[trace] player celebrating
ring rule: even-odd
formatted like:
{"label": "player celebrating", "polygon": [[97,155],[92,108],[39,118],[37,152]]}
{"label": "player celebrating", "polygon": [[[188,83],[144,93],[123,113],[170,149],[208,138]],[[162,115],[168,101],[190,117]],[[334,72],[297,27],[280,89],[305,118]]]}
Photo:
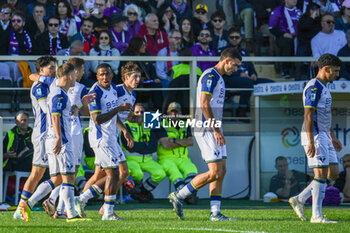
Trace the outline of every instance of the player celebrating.
{"label": "player celebrating", "polygon": [[[118,91],[116,85],[112,83],[113,72],[109,64],[101,63],[97,68],[97,77],[98,81],[91,88],[90,93],[96,96],[95,101],[89,104],[90,113],[89,142],[93,149],[96,157],[95,162],[96,167],[94,176],[101,178],[106,175],[105,187],[104,189],[105,193],[104,214],[101,220],[118,220],[119,218],[113,214],[113,210],[116,199],[116,192],[119,175],[118,173],[119,159],[124,155],[118,143],[117,134],[117,118],[118,112],[129,111],[132,109],[132,105],[128,103],[124,103],[118,106]],[[78,204],[78,212],[82,217],[83,211]],[[93,185],[93,192],[96,192]]]}
{"label": "player celebrating", "polygon": [[[75,157],[76,161],[75,165],[76,169],[76,174],[81,160],[82,155],[83,145],[83,129],[81,124],[80,115],[81,111],[84,115],[88,115],[88,104],[94,100],[94,95],[87,95],[88,93],[86,88],[80,81],[84,74],[84,65],[85,61],[80,58],[73,57],[66,61],[74,66],[74,71],[77,77],[76,81],[75,86],[70,88],[67,94],[72,105],[71,125],[71,129],[72,141],[75,141],[72,144],[73,153]],[[60,198],[57,206],[57,212],[56,209],[55,204],[60,191],[61,186],[57,186],[51,193],[50,197],[43,202],[43,206],[48,215],[55,219],[59,218],[66,219],[66,215],[64,213],[64,209],[63,200],[64,199]]]}
{"label": "player celebrating", "polygon": [[[52,88],[47,100],[48,110],[50,117],[48,121],[48,130],[45,143],[45,146],[48,157],[52,186],[56,186],[62,184],[63,188],[60,193],[64,201],[67,211],[67,222],[87,220],[79,217],[74,208],[74,186],[75,160],[72,149],[72,141],[70,127],[71,105],[67,94],[68,88],[75,86],[76,76],[73,65],[67,63],[59,66],[58,73],[59,81],[56,88]],[[30,221],[31,213],[30,207],[26,202],[22,202],[21,209],[24,218]],[[35,194],[40,192],[42,195],[46,195],[45,191],[36,190]]]}
{"label": "player celebrating", "polygon": [[[21,195],[21,199],[16,211],[15,212],[13,218],[16,219],[21,219],[22,217],[20,209],[22,202],[27,201],[30,206],[34,206],[35,203],[40,200],[37,196],[32,196],[39,181],[40,181],[48,166],[48,159],[45,150],[45,140],[47,124],[46,122],[47,106],[47,96],[49,92],[49,87],[45,83],[39,82],[34,82],[30,93],[35,119],[32,136],[32,139],[34,151],[32,165],[32,170],[30,175],[25,184]],[[36,67],[40,75],[52,80],[55,76],[56,70],[56,59],[51,56],[44,56],[36,59]],[[46,189],[46,186],[52,187],[52,181],[48,180],[39,185],[38,190]],[[30,221],[30,219],[25,219],[23,220]]]}
{"label": "player celebrating", "polygon": [[209,189],[211,210],[210,221],[231,221],[236,219],[229,218],[220,213],[222,187],[226,169],[226,150],[225,139],[221,128],[216,126],[221,124],[225,94],[225,84],[222,75],[231,75],[231,73],[236,71],[242,59],[240,54],[235,48],[228,48],[222,52],[220,60],[215,67],[206,70],[199,79],[197,88],[196,115],[196,120],[200,120],[204,119],[213,123],[213,127],[195,129],[195,137],[202,153],[202,157],[207,164],[209,171],[198,175],[179,191],[171,193],[168,197],[173,206],[176,213],[180,219],[184,219],[181,201],[193,193],[207,184],[209,184]]}
{"label": "player celebrating", "polygon": [[331,127],[332,123],[332,114],[331,110],[332,98],[329,90],[326,86],[328,82],[332,82],[338,77],[341,64],[341,60],[336,56],[329,54],[324,54],[318,60],[319,71],[316,77],[308,82],[303,91],[304,121],[302,128],[301,139],[302,145],[306,153],[309,167],[314,169],[314,180],[297,196],[289,198],[289,202],[297,215],[302,221],[306,221],[304,214],[304,203],[312,194],[312,212],[311,223],[337,223],[337,221],[333,221],[326,218],[322,213],[322,203],[325,196],[325,192],[327,184],[327,176],[329,181],[332,185],[338,174],[338,160],[336,155],[336,151],[340,151],[342,147],[341,143],[336,137]]}

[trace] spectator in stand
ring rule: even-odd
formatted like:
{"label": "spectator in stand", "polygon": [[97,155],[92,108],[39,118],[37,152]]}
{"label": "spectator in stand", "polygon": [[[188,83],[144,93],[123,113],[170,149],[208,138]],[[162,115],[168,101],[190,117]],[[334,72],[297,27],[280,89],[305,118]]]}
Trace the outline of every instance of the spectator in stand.
{"label": "spectator in stand", "polygon": [[145,18],[145,24],[141,26],[138,36],[139,37],[143,38],[146,42],[146,51],[152,56],[156,56],[159,51],[160,50],[165,47],[168,46],[169,43],[167,34],[162,30],[159,27],[159,23],[157,15],[150,13]]}
{"label": "spectator in stand", "polygon": [[[300,16],[301,18],[302,12],[295,6],[297,2],[296,0],[285,0],[285,4],[281,6],[276,7],[272,12],[269,21],[269,27],[270,31],[276,38],[276,42],[278,47],[280,51],[279,56],[294,56],[294,41],[296,36],[297,30],[297,26]],[[282,67],[282,78],[290,78],[290,74],[289,70],[291,69],[290,63],[283,62]]]}
{"label": "spectator in stand", "polygon": [[335,18],[335,29],[340,30],[342,30],[345,34],[350,28],[350,0],[345,0],[342,4],[342,8],[341,8],[339,16]]}
{"label": "spectator in stand", "polygon": [[270,192],[273,192],[278,195],[279,198],[283,199],[287,199],[292,196],[298,195],[306,186],[311,177],[308,175],[298,171],[294,170],[289,170],[287,158],[282,156],[280,156],[275,159],[275,168],[277,169],[278,173],[271,178],[270,185]]}
{"label": "spectator in stand", "polygon": [[311,40],[315,35],[321,31],[320,18],[320,10],[319,12],[320,7],[316,4],[310,2],[306,10],[306,13],[300,18],[297,29],[297,37],[298,41],[297,52],[297,56],[312,56],[311,45]]}
{"label": "spectator in stand", "polygon": [[183,17],[180,21],[179,25],[181,26],[179,28],[182,35],[182,41],[181,48],[185,47],[190,48],[194,45],[195,41],[193,30],[192,22],[190,18],[186,17]]}
{"label": "spectator in stand", "polygon": [[72,41],[77,40],[77,39],[82,41],[84,44],[84,50],[83,50],[88,56],[91,49],[94,45],[95,44],[97,39],[95,34],[93,34],[94,26],[94,22],[90,19],[92,18],[87,18],[83,20],[80,32],[79,32],[72,37],[71,40]]}
{"label": "spectator in stand", "polygon": [[171,7],[167,4],[163,4],[158,10],[158,17],[160,20],[160,28],[169,34],[172,29],[179,29],[179,26],[177,22],[177,17],[174,13]]}
{"label": "spectator in stand", "polygon": [[320,11],[321,15],[328,14],[333,14],[339,11],[339,8],[334,4],[332,4],[332,1],[328,0],[313,0],[314,3],[320,6]]}
{"label": "spectator in stand", "polygon": [[122,11],[122,9],[116,6],[116,4],[114,3],[118,2],[113,0],[108,0],[107,2],[107,6],[105,10],[104,9],[104,14],[105,16],[110,18],[115,14],[121,13]]}
{"label": "spectator in stand", "polygon": [[343,202],[350,202],[350,154],[345,154],[342,159],[343,169],[344,169],[341,173],[340,171],[339,177],[335,182],[334,187],[336,187],[340,190],[339,191],[343,193],[344,199],[343,197]]}
{"label": "spectator in stand", "polygon": [[[315,35],[321,31],[320,16],[319,6],[311,1],[306,8],[306,13],[300,18],[297,29],[297,47],[296,56],[312,56],[311,44],[311,40]],[[296,76],[295,80],[299,80],[308,79],[310,76],[310,68],[308,63],[302,63],[298,62],[300,63],[296,63]]]}
{"label": "spectator in stand", "polygon": [[16,126],[7,132],[3,141],[3,167],[5,171],[23,171],[27,172],[31,171],[32,166],[33,150],[33,145],[31,139],[32,129],[29,125],[29,113],[22,111],[16,112],[15,120]]}
{"label": "spectator in stand", "polygon": [[95,0],[94,4],[94,8],[98,8],[98,12],[92,11],[91,15],[90,16],[91,19],[94,23],[94,32],[97,34],[102,31],[108,30],[110,22],[110,18],[105,16],[104,15],[104,10],[105,10],[107,6],[106,7],[107,0]]}
{"label": "spectator in stand", "polygon": [[70,5],[67,0],[59,0],[57,4],[56,11],[56,17],[60,19],[60,27],[59,32],[66,36],[68,40],[69,41],[71,37],[77,33],[77,26]]}
{"label": "spectator in stand", "polygon": [[[171,81],[168,88],[184,88],[189,87],[190,71],[190,67],[189,62],[182,62],[173,66],[170,72]],[[189,105],[189,91],[179,91],[167,91],[163,105],[163,110],[166,111],[168,106],[172,102],[179,102],[182,107],[182,113],[187,116],[190,112]],[[180,50],[178,55],[182,57],[183,56],[191,57],[192,53],[190,49],[185,47]],[[197,80],[203,73],[197,65]]]}
{"label": "spectator in stand", "polygon": [[238,10],[240,17],[242,20],[244,25],[245,37],[246,48],[249,52],[253,52],[253,41],[254,21],[254,12],[252,4],[247,0],[236,0]]}
{"label": "spectator in stand", "polygon": [[274,36],[269,30],[269,20],[272,10],[281,4],[281,0],[257,0],[253,2],[253,4],[254,10],[256,14],[258,32],[269,37],[269,48],[268,55],[273,56],[275,52],[274,41]]}
{"label": "spectator in stand", "polygon": [[[97,40],[97,41],[94,46],[90,51],[90,56],[109,56],[118,57],[120,56],[120,52],[113,46],[112,39],[111,35],[109,31],[101,31]],[[97,68],[100,63],[108,63],[111,67],[115,76],[116,74],[117,76],[119,67],[120,61],[116,59],[115,60],[109,61],[97,60],[91,61],[91,68],[92,72],[96,73],[97,72]]]}
{"label": "spectator in stand", "polygon": [[140,28],[143,23],[141,20],[141,12],[138,7],[134,4],[129,4],[131,5],[126,6],[123,12],[123,15],[128,17],[128,21],[127,24],[128,30],[131,35],[131,38],[136,36],[139,32]]}
{"label": "spectator in stand", "polygon": [[171,0],[171,7],[173,10],[175,14],[177,19],[180,20],[185,17],[191,18],[193,17],[192,10],[184,0]]}
{"label": "spectator in stand", "polygon": [[45,7],[44,5],[40,3],[36,3],[33,10],[33,16],[28,16],[27,22],[25,26],[25,27],[32,36],[34,40],[36,40],[40,34],[44,33],[45,30],[47,30],[46,25],[46,21],[45,23],[44,18],[46,14]]}
{"label": "spectator in stand", "polygon": [[12,6],[8,4],[4,4],[1,6],[0,19],[0,25],[1,23],[0,32],[3,33],[5,31],[9,31],[11,27],[10,18],[11,20],[11,16],[13,9],[12,11]]}
{"label": "spectator in stand", "polygon": [[[151,62],[145,61],[138,61],[137,64],[141,69],[142,71],[141,75],[141,79],[139,87],[148,88],[161,88],[161,80],[157,77],[156,73],[155,68]],[[128,48],[124,52],[122,56],[143,56],[148,55],[146,52],[146,44],[144,39],[139,37],[134,37],[130,40]],[[155,110],[161,110],[163,99],[161,91],[147,91],[145,92],[137,92],[137,98],[136,102],[140,102],[144,103],[151,99],[152,101],[154,111]],[[126,63],[125,61],[121,63],[121,67]],[[117,83],[122,83],[119,79]]]}
{"label": "spectator in stand", "polygon": [[[342,57],[350,57],[350,30],[348,30],[346,34],[346,37],[347,43],[344,47],[340,49],[337,55],[337,56]],[[346,80],[350,80],[350,63],[348,62],[342,62],[340,71],[339,76],[341,78]]]}
{"label": "spectator in stand", "polygon": [[[10,6],[11,4],[11,8],[22,13],[23,15],[27,16],[28,14],[28,9],[27,5],[20,0],[5,0],[5,3],[9,4]],[[30,14],[32,12],[31,10]]]}
{"label": "spectator in stand", "polygon": [[[157,56],[169,56],[171,57],[178,56],[178,51],[181,45],[181,41],[182,37],[180,31],[176,29],[174,29],[168,34],[169,38],[169,46],[165,47],[158,52]],[[156,64],[156,71],[157,77],[161,79],[162,87],[164,88],[168,87],[169,84],[171,80],[171,78],[169,75],[171,68],[179,63],[178,61],[157,61]]]}
{"label": "spectator in stand", "polygon": [[338,30],[334,30],[335,23],[334,18],[334,16],[330,14],[324,14],[321,19],[321,24],[322,30],[316,36],[312,38],[311,43],[312,53],[313,57],[319,57],[324,54],[327,53],[334,54],[332,55],[337,55],[337,54],[342,47],[346,45],[347,41],[346,40],[345,33],[342,31]]}
{"label": "spectator in stand", "polygon": [[198,4],[195,9],[194,14],[193,21],[192,19],[193,30],[195,38],[197,38],[198,37],[201,30],[204,29],[208,29],[210,25],[209,22],[210,21],[208,17],[208,9],[207,5],[203,4]]}
{"label": "spectator in stand", "polygon": [[[215,51],[211,49],[209,45],[211,41],[212,40],[210,31],[207,29],[202,29],[200,32],[198,38],[197,36],[198,41],[195,45],[191,47],[192,56],[207,56],[211,57],[216,56]],[[197,62],[198,67],[204,72],[205,70],[214,66],[215,66],[216,62]]]}
{"label": "spectator in stand", "polygon": [[223,29],[226,22],[226,17],[224,12],[220,10],[215,12],[211,15],[211,22],[213,26],[211,31],[212,39],[210,46],[215,52],[217,56],[220,56],[223,48],[227,47],[228,43],[228,31]]}
{"label": "spectator in stand", "polygon": [[77,29],[79,31],[81,26],[82,20],[83,19],[87,17],[87,15],[84,6],[82,2],[82,0],[70,0],[70,4],[72,9],[73,9],[73,13],[75,21],[76,21]]}
{"label": "spectator in stand", "polygon": [[[69,47],[67,49],[63,49],[58,52],[57,55],[60,56],[86,56],[87,54],[83,51],[84,47],[84,45],[82,41],[77,39],[73,41],[71,38],[71,43]],[[81,83],[88,87],[91,87],[95,82],[96,81],[88,78],[92,76],[90,69],[91,69],[91,62],[89,61],[85,61],[84,66],[84,73],[83,77],[80,82]]]}
{"label": "spectator in stand", "polygon": [[32,16],[33,14],[34,6],[38,3],[43,4],[45,6],[45,10],[46,14],[44,18],[45,23],[50,17],[55,15],[55,7],[51,1],[49,0],[37,0],[32,3],[28,5],[28,11]]}
{"label": "spectator in stand", "polygon": [[11,27],[10,31],[7,32],[9,33],[2,33],[1,36],[1,40],[4,40],[5,42],[7,54],[12,55],[28,55],[32,54],[33,48],[33,41],[31,37],[28,32],[24,29],[25,21],[25,16],[20,12],[15,12],[12,14],[11,23]]}
{"label": "spectator in stand", "polygon": [[113,44],[115,48],[116,48],[122,53],[128,46],[128,44],[131,38],[131,36],[128,30],[127,25],[127,17],[124,16],[120,13],[113,15],[111,20],[112,22],[112,28],[109,29],[110,33],[111,32]]}
{"label": "spectator in stand", "polygon": [[[228,75],[223,76],[226,86],[230,88],[253,88],[254,84],[263,83],[273,82],[272,80],[264,78],[258,78],[257,73],[252,62],[241,62],[236,71],[230,76],[226,76]],[[236,48],[240,52],[242,57],[251,55],[247,51],[241,47],[242,37],[240,28],[235,28],[233,27],[228,30],[229,36],[229,43],[228,47]],[[236,117],[247,117],[246,111],[250,110],[249,109],[249,104],[251,93],[250,91],[241,91],[239,101],[239,107],[236,111]],[[247,120],[243,120],[243,122],[248,122]]]}
{"label": "spectator in stand", "polygon": [[67,38],[66,36],[59,32],[60,22],[60,21],[57,17],[53,16],[48,19],[48,31],[43,33],[38,37],[37,44],[37,50],[36,54],[39,55],[57,55],[57,52],[68,47],[68,43]]}

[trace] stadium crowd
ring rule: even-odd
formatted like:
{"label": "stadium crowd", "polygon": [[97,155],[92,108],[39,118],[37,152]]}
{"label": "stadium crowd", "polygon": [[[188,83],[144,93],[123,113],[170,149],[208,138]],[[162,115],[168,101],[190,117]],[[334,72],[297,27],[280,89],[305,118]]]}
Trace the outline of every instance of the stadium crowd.
{"label": "stadium crowd", "polygon": [[[208,6],[204,4],[193,5],[190,0],[151,0],[147,1],[135,0],[97,0],[93,1],[75,0],[35,0],[6,0],[1,4],[0,21],[0,55],[81,56],[111,56],[117,59],[110,61],[97,60],[84,62],[80,83],[92,88],[101,75],[97,72],[102,68],[111,67],[113,83],[126,85],[123,68],[133,66],[126,62],[120,62],[117,57],[122,56],[220,56],[222,51],[227,48],[237,48],[243,57],[252,54],[291,56],[311,56],[318,57],[326,53],[342,56],[349,56],[350,40],[350,0],[332,2],[328,0],[301,1],[293,0],[256,0],[216,1],[217,10],[209,16]],[[145,131],[139,124],[142,120],[140,116],[125,120],[126,130],[121,133],[122,148],[126,155],[126,161],[129,167],[129,171],[119,171],[121,181],[130,174],[134,182],[135,187],[128,182],[124,184],[137,200],[148,202],[152,200],[152,192],[166,175],[178,191],[199,172],[188,156],[187,147],[193,145],[191,130],[175,129],[159,132]],[[139,87],[152,88],[181,87],[188,86],[189,66],[183,62],[159,61],[154,63],[147,61],[134,62],[140,75]],[[33,152],[33,144],[26,144],[32,129],[28,127],[28,113],[21,112],[16,115],[16,126],[9,131],[4,141],[4,166],[9,170],[16,170],[19,161],[30,158]],[[147,111],[159,109],[170,114],[188,113],[188,100],[178,100],[171,92],[152,91],[138,94],[131,104],[135,104],[141,114],[146,109],[142,103],[146,103]],[[78,198],[84,202],[102,192],[105,180],[100,184],[101,177],[93,177],[93,181],[88,181],[84,178],[87,168],[94,171],[94,153],[89,146],[84,145],[85,157],[79,169],[76,184],[85,194]],[[252,62],[242,62],[236,71],[230,76],[224,76],[226,86],[234,88],[252,88],[254,84],[273,81],[269,77],[259,78]],[[40,73],[40,66],[34,67],[34,63],[9,61],[1,64],[9,67],[13,85],[30,87],[34,81],[46,82],[43,80],[31,80],[30,73]],[[236,116],[245,117],[249,108],[250,92],[241,92],[239,105]],[[283,78],[290,78],[293,64],[284,63],[281,68]],[[198,62],[197,75],[216,64],[212,62]],[[350,71],[345,62],[340,72],[342,78],[350,80]],[[310,70],[315,64],[296,64],[296,68]],[[267,41],[267,51],[259,51],[265,38]],[[148,171],[152,174],[148,179],[143,180],[143,171]],[[196,202],[196,194],[186,200],[192,204]],[[135,144],[131,147],[128,142],[129,135],[133,138]],[[158,162],[154,161],[151,157],[153,153],[158,153]],[[53,213],[58,219],[64,212]],[[15,74],[17,69],[22,73],[17,78]],[[133,92],[134,87],[130,87],[125,93]],[[55,203],[59,190],[53,198]],[[85,182],[92,182],[84,188]],[[84,144],[90,143],[85,137]],[[142,137],[134,132],[142,132]],[[21,169],[30,170],[19,166]]]}

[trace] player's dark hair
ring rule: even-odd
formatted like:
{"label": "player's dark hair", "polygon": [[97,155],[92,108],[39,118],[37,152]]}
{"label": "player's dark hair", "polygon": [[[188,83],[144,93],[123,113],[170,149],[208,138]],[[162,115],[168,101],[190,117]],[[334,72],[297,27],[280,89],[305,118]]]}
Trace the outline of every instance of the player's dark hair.
{"label": "player's dark hair", "polygon": [[132,62],[127,62],[127,64],[122,67],[121,70],[121,76],[123,83],[125,79],[125,75],[128,73],[135,72],[140,72],[141,74],[141,70],[140,68],[136,63]]}
{"label": "player's dark hair", "polygon": [[102,68],[109,69],[112,71],[112,70],[111,66],[107,63],[100,63],[97,67],[96,71]]}
{"label": "player's dark hair", "polygon": [[73,66],[75,65],[68,63],[64,63],[66,64],[63,64],[58,68],[57,73],[58,78],[64,77],[68,75],[72,72],[74,72],[75,67]]}
{"label": "player's dark hair", "polygon": [[340,67],[341,65],[341,60],[336,56],[335,55],[326,53],[319,57],[318,61],[318,65],[319,69],[321,69],[325,66],[331,66]]}
{"label": "player's dark hair", "polygon": [[239,51],[235,48],[226,48],[221,54],[220,61],[221,61],[227,58],[235,59],[239,59],[241,62],[242,58],[242,57]]}
{"label": "player's dark hair", "polygon": [[277,164],[277,161],[283,160],[287,160],[287,158],[283,156],[278,156],[275,160],[275,164]]}
{"label": "player's dark hair", "polygon": [[84,59],[83,59],[76,57],[70,57],[72,58],[68,59],[67,63],[73,64],[72,65],[76,68],[74,69],[78,69],[82,67],[85,63]]}
{"label": "player's dark hair", "polygon": [[51,61],[52,62],[56,63],[57,62],[56,58],[53,57],[49,55],[45,56],[43,56],[38,58],[35,63],[36,68],[39,73],[40,68],[46,67],[46,66],[50,65]]}

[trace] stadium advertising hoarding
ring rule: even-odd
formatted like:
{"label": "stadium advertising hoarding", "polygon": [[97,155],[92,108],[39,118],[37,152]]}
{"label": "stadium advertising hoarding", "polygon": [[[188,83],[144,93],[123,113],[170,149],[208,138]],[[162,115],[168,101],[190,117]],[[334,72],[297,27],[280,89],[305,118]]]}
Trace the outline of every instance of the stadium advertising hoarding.
{"label": "stadium advertising hoarding", "polygon": [[[302,101],[302,94],[306,81],[299,81],[297,82],[289,82],[265,84],[259,84],[254,87],[254,94],[259,97],[259,119],[260,149],[259,147],[260,157],[260,194],[263,195],[269,188],[270,178],[276,174],[275,162],[275,158],[279,156],[283,156],[287,158],[290,169],[306,172],[313,171],[306,166],[306,159],[304,150],[300,142],[300,133],[303,120],[304,111]],[[336,81],[327,85],[332,93],[332,114],[333,122],[332,127],[336,135],[343,145],[343,150],[337,154],[340,160],[345,153],[350,152],[350,103],[349,105],[350,82],[346,81]]]}

